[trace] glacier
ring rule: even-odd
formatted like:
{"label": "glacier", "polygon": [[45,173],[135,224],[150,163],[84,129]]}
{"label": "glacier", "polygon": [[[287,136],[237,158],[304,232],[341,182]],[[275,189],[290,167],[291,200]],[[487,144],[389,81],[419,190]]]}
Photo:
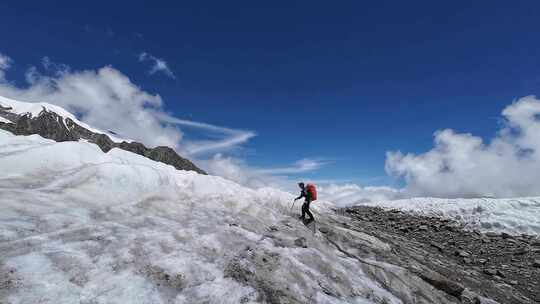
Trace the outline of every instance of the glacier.
{"label": "glacier", "polygon": [[[253,190],[216,176],[207,176],[174,168],[119,149],[104,153],[95,145],[83,142],[56,142],[36,136],[15,136],[0,129],[0,302],[13,303],[348,303],[451,303],[445,294],[435,289],[399,266],[377,261],[372,253],[360,262],[343,250],[355,251],[344,243],[339,248],[328,242],[318,231],[314,234],[290,213],[291,194],[268,188]],[[390,246],[377,238],[357,232],[336,230],[335,234],[344,240],[357,239],[367,249],[389,252]],[[332,203],[318,202],[313,210],[321,217],[331,214]],[[297,246],[297,239],[303,239],[307,246]]]}

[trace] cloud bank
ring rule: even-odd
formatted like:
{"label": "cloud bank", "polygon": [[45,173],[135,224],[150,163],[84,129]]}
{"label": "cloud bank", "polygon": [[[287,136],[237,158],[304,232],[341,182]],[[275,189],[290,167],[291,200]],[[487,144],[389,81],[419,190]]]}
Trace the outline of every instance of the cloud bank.
{"label": "cloud bank", "polygon": [[387,172],[393,176],[404,179],[407,184],[405,189],[409,196],[464,197],[492,196],[499,197],[533,196],[540,195],[540,101],[534,96],[528,96],[520,99],[508,106],[502,111],[503,121],[503,126],[494,138],[486,144],[481,138],[468,133],[461,134],[449,129],[438,131],[434,134],[434,147],[430,151],[420,154],[404,154],[400,151],[394,152],[388,152],[385,167]]}
{"label": "cloud bank", "polygon": [[[122,137],[138,141],[152,147],[162,145],[169,146],[195,157],[199,153],[208,151],[217,152],[228,149],[243,143],[255,135],[253,132],[226,128],[203,123],[178,119],[167,114],[164,109],[164,103],[159,95],[146,92],[131,82],[127,76],[110,66],[106,66],[97,70],[72,71],[67,65],[53,63],[47,56],[43,58],[42,64],[45,71],[52,75],[45,75],[39,72],[38,68],[32,66],[26,73],[27,86],[21,87],[17,86],[5,79],[5,72],[10,68],[12,60],[5,55],[0,55],[0,95],[27,102],[47,102],[60,106],[77,115],[82,121],[103,130],[112,131]],[[178,126],[189,126],[212,134],[212,140],[183,140],[183,133]]]}
{"label": "cloud bank", "polygon": [[150,74],[154,74],[158,72],[160,72],[173,79],[175,79],[175,75],[169,67],[166,61],[160,58],[158,58],[152,55],[145,52],[139,54],[138,58],[140,62],[150,62],[152,65],[149,71]]}

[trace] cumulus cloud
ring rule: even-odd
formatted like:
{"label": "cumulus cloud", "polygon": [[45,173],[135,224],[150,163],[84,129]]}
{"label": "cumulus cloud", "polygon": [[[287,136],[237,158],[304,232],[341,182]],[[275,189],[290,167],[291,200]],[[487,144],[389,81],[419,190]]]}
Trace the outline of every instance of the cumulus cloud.
{"label": "cumulus cloud", "polygon": [[[82,121],[103,130],[115,132],[121,137],[139,141],[149,146],[167,145],[181,151],[187,151],[194,154],[203,151],[210,151],[218,152],[222,149],[229,149],[237,144],[241,144],[254,135],[253,132],[225,128],[202,123],[176,119],[165,112],[163,102],[159,95],[146,92],[131,82],[127,76],[110,66],[103,67],[97,70],[72,71],[65,65],[52,63],[50,59],[44,58],[42,64],[49,76],[41,74],[36,67],[29,68],[26,74],[27,86],[19,87],[9,82],[0,82],[0,95],[27,102],[47,102],[58,105],[79,116]],[[182,141],[183,133],[179,127],[181,125],[199,129],[207,133],[212,131],[212,140],[190,141]],[[7,56],[3,61],[2,70],[9,68],[11,61]]]}
{"label": "cumulus cloud", "polygon": [[4,81],[5,79],[5,71],[9,69],[11,65],[11,58],[1,53],[0,54],[0,81]]}
{"label": "cumulus cloud", "polygon": [[158,58],[152,55],[145,52],[144,52],[138,55],[138,57],[140,62],[151,62],[152,65],[149,72],[150,74],[154,74],[158,72],[162,72],[163,73],[167,76],[174,79],[175,77],[174,73],[172,71],[169,67],[166,61],[160,58]]}
{"label": "cumulus cloud", "polygon": [[540,101],[534,96],[527,96],[516,101],[503,110],[503,126],[493,139],[486,143],[479,137],[469,134],[457,133],[450,129],[438,131],[434,134],[434,148],[427,152],[418,155],[410,153],[404,155],[401,151],[393,152],[388,152],[385,166],[387,173],[400,178],[404,178],[407,184],[406,191],[413,196],[462,197],[492,196],[501,197],[529,196],[540,195]]}

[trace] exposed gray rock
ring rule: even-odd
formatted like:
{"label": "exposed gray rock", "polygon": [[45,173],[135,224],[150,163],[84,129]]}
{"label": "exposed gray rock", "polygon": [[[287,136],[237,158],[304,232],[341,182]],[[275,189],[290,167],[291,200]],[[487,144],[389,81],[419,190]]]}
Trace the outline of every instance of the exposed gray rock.
{"label": "exposed gray rock", "polygon": [[467,252],[462,250],[458,250],[457,252],[456,250],[454,254],[457,256],[462,257],[468,257],[471,255]]}
{"label": "exposed gray rock", "polygon": [[501,237],[504,239],[508,239],[513,237],[509,234],[505,232],[503,232],[502,234],[501,232]]}
{"label": "exposed gray rock", "polygon": [[326,227],[320,227],[319,230],[321,233],[326,234],[330,232],[330,230]]}
{"label": "exposed gray rock", "polygon": [[299,237],[301,238],[296,239],[294,242],[295,245],[299,247],[307,248],[307,242],[305,238],[303,237]]}
{"label": "exposed gray rock", "polygon": [[485,235],[491,238],[494,238],[499,237],[499,234],[498,234],[494,232],[487,232]]}
{"label": "exposed gray rock", "polygon": [[423,273],[420,273],[420,277],[425,281],[429,283],[438,289],[442,290],[446,293],[459,298],[464,290],[464,287],[458,283],[451,281],[437,273],[432,271],[427,271]]}
{"label": "exposed gray rock", "polygon": [[529,248],[525,247],[520,247],[522,248],[518,248],[514,253],[514,254],[519,255],[523,255],[528,253],[529,252]]}
{"label": "exposed gray rock", "polygon": [[274,280],[268,279],[274,276],[276,271],[279,267],[279,254],[259,248],[255,250],[250,248],[246,248],[233,258],[224,269],[224,273],[225,277],[231,278],[244,285],[250,286],[258,292],[258,297],[257,302],[274,304],[285,303],[302,303],[298,297],[298,295],[293,292],[286,286],[281,285]]}
{"label": "exposed gray rock", "polygon": [[2,294],[12,289],[14,289],[21,285],[21,281],[16,276],[15,270],[10,268],[5,267],[0,261],[0,299],[5,298],[5,297],[6,296]]}
{"label": "exposed gray rock", "polygon": [[496,269],[488,268],[486,269],[485,269],[482,271],[486,274],[493,276],[497,274],[497,270]]}
{"label": "exposed gray rock", "polygon": [[461,303],[466,304],[476,304],[477,302],[477,295],[473,292],[468,289],[465,289],[462,293],[460,297]]}
{"label": "exposed gray rock", "polygon": [[499,304],[499,302],[493,300],[485,297],[479,296],[477,295],[475,299],[475,304]]}
{"label": "exposed gray rock", "polygon": [[156,283],[157,286],[163,285],[177,290],[182,290],[185,286],[185,280],[184,276],[180,273],[175,273],[171,274],[165,269],[161,267],[153,265],[147,265],[138,271],[138,273],[144,276],[149,278]]}
{"label": "exposed gray rock", "polygon": [[460,299],[462,304],[499,304],[499,302],[483,297],[467,289],[465,289]]}
{"label": "exposed gray rock", "polygon": [[431,242],[430,245],[431,246],[437,249],[442,252],[443,250],[444,252],[444,246],[442,244],[435,242]]}

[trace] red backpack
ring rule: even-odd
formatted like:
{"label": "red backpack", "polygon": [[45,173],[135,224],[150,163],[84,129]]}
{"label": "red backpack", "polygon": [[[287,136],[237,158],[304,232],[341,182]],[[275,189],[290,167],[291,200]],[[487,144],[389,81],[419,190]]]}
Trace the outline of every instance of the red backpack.
{"label": "red backpack", "polygon": [[307,192],[311,197],[312,201],[318,200],[317,199],[317,193],[316,188],[314,184],[307,184],[306,188]]}

